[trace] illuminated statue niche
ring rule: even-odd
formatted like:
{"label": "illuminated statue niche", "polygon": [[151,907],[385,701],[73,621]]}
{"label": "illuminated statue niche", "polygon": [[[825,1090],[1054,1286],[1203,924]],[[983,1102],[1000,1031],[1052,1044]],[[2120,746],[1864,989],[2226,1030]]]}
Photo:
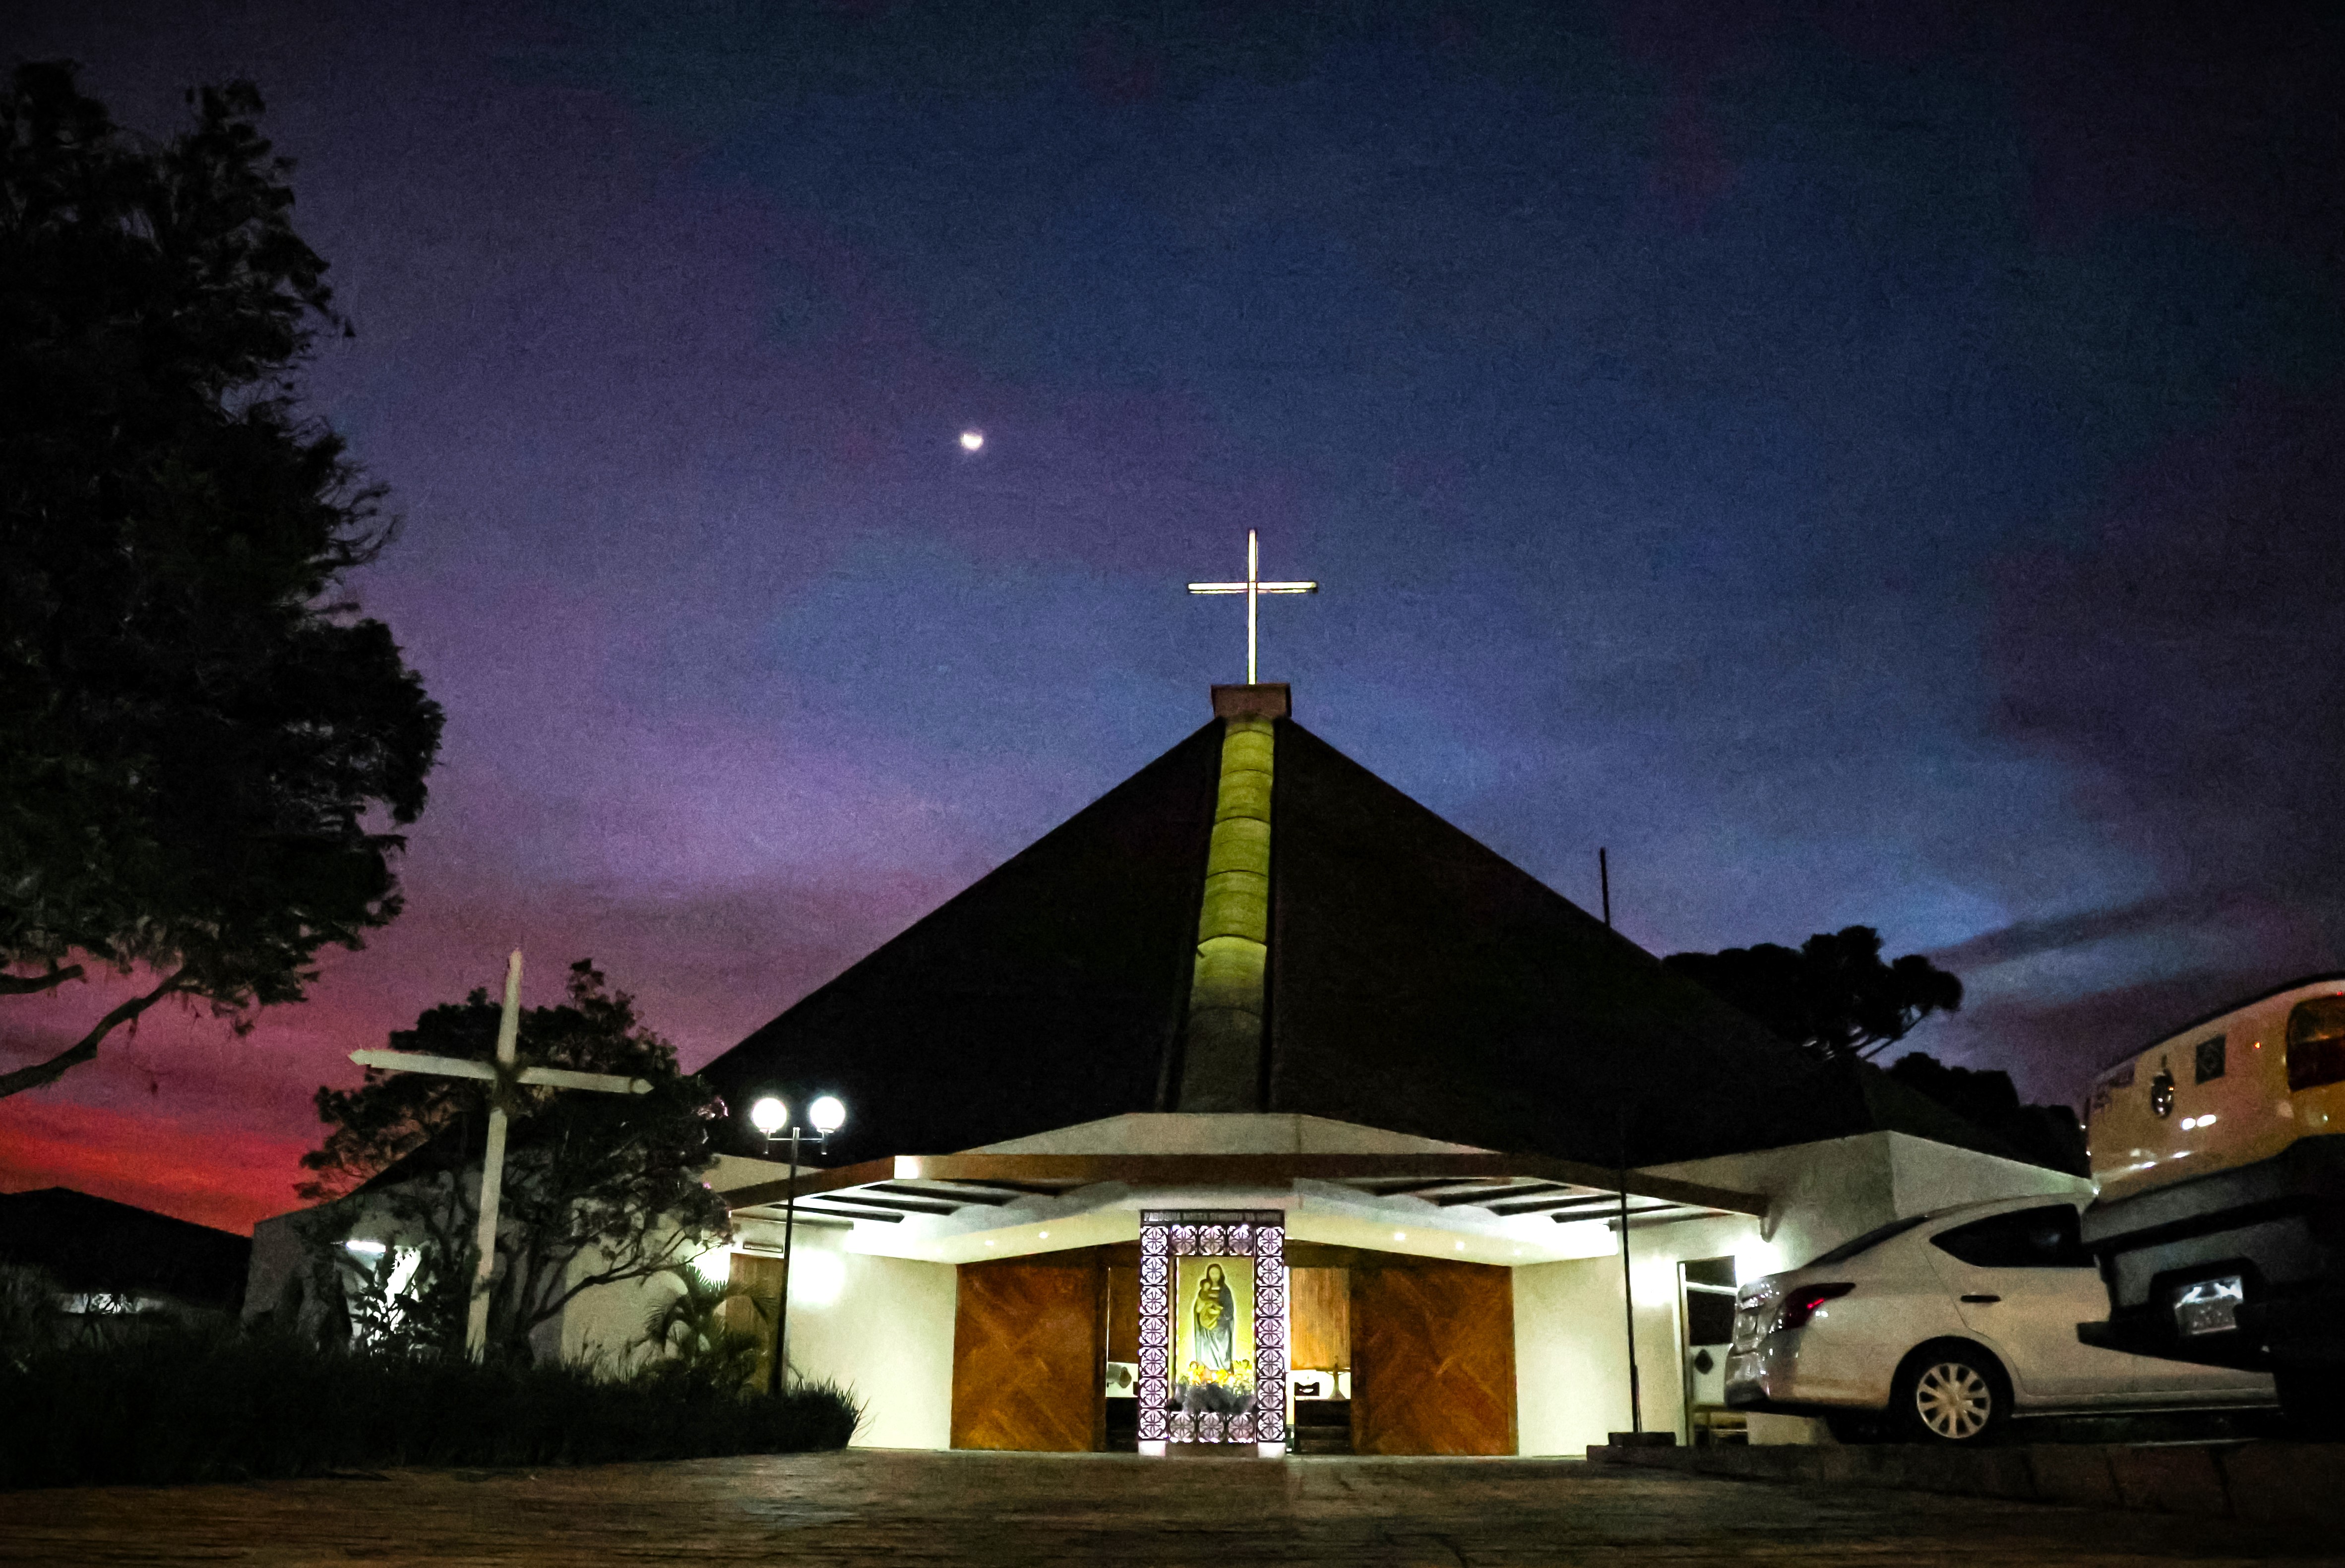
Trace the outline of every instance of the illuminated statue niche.
{"label": "illuminated statue niche", "polygon": [[1286,1429],[1288,1320],[1284,1215],[1278,1212],[1143,1211],[1141,1225],[1138,1432],[1141,1442],[1283,1444]]}

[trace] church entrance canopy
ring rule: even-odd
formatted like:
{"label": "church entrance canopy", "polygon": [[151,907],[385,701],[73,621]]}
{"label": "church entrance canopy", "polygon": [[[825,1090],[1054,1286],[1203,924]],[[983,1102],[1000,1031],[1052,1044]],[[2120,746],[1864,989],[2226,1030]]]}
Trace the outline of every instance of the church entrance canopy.
{"label": "church entrance canopy", "polygon": [[[974,1152],[939,1156],[900,1156],[800,1175],[796,1196],[801,1214],[916,1229],[941,1239],[1117,1203],[1125,1191],[1164,1188],[1328,1189],[1330,1198],[1344,1193],[1396,1216],[1487,1229],[1494,1222],[1529,1219],[1552,1222],[1618,1221],[1624,1196],[1631,1228],[1721,1214],[1765,1217],[1768,1200],[1761,1196],[1533,1155],[1468,1153],[1032,1154]],[[736,1214],[769,1214],[790,1197],[787,1179],[736,1188],[726,1196]]]}
{"label": "church entrance canopy", "polygon": [[[1517,1452],[1513,1269],[1616,1250],[1623,1215],[1631,1229],[1711,1219],[1765,1219],[1769,1202],[1756,1194],[1538,1156],[1423,1148],[1394,1151],[1112,1152],[990,1151],[895,1157],[800,1174],[794,1197],[800,1223],[829,1228],[853,1250],[955,1265],[949,1436],[954,1446],[1033,1450],[1137,1448],[1144,1453],[1240,1444],[1272,1453],[1330,1430],[1338,1452],[1465,1454]],[[744,1239],[767,1248],[791,1184],[760,1179],[726,1193]],[[1609,1314],[1585,1328],[1608,1338],[1619,1332]]]}

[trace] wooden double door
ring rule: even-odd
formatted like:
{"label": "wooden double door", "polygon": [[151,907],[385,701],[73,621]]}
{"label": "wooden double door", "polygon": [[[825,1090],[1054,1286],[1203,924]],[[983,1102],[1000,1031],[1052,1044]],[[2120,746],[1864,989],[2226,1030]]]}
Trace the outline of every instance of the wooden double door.
{"label": "wooden double door", "polygon": [[1034,1452],[1086,1452],[1104,1449],[1108,1250],[1091,1249],[959,1266],[949,1438],[954,1448]]}
{"label": "wooden double door", "polygon": [[[1341,1270],[1353,1452],[1369,1454],[1509,1454],[1516,1451],[1516,1422],[1511,1270],[1501,1268],[1295,1242],[1288,1249],[1289,1268]],[[1132,1244],[959,1266],[953,1364],[951,1441],[955,1448],[1056,1452],[1100,1451],[1108,1445],[1107,1363],[1137,1360],[1137,1246]],[[1327,1324],[1295,1321],[1295,1347],[1332,1342]],[[1308,1313],[1315,1292],[1297,1292],[1297,1311]]]}
{"label": "wooden double door", "polygon": [[1512,1270],[1500,1267],[1363,1252],[1347,1269],[1351,1349],[1351,1442],[1355,1453],[1386,1455],[1506,1455],[1517,1451]]}

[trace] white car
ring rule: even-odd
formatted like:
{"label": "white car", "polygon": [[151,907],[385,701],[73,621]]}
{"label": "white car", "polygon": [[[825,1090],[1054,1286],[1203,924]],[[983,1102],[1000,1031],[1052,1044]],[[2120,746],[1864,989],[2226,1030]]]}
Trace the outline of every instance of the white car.
{"label": "white car", "polygon": [[1725,1402],[1741,1410],[1824,1417],[1842,1438],[1874,1434],[1968,1444],[1991,1440],[2014,1415],[2258,1406],[2274,1402],[2273,1384],[2266,1374],[2123,1354],[2082,1344],[2076,1325],[2107,1317],[2107,1294],[2079,1235],[2078,1200],[2039,1197],[1974,1203],[1896,1220],[1832,1249],[1802,1268],[1764,1277],[1741,1287],[1726,1374]]}

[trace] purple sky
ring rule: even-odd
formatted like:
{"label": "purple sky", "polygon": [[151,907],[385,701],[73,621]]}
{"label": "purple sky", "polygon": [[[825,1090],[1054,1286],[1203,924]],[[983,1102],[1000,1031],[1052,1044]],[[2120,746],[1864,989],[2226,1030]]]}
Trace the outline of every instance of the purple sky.
{"label": "purple sky", "polygon": [[[660,5],[533,8],[265,4],[8,7],[5,35],[25,56],[70,56],[126,122],[168,130],[186,83],[252,76],[357,336],[320,353],[310,397],[391,491],[406,532],[356,584],[450,713],[445,754],[403,868],[410,913],[241,1041],[208,1019],[160,1016],[54,1088],[0,1103],[0,1188],[66,1183],[236,1228],[289,1206],[316,1085],[356,1077],[343,1057],[530,954],[533,1001],[591,955],[696,1066],[1181,737],[1244,665],[1239,611],[1180,585],[1240,571],[1245,527],[1263,530],[1265,572],[1325,586],[1264,608],[1264,678],[1292,680],[1304,723],[1584,905],[1608,845],[1621,927],[1656,952],[1780,940],[1860,921],[1960,972],[1972,1001],[1912,1043],[2068,1099],[2095,1065],[2244,988],[2345,963],[2345,856],[2335,824],[2345,626],[2340,36],[2312,7],[1805,5]],[[90,987],[0,1022],[0,1065],[48,1051],[107,999]]]}

